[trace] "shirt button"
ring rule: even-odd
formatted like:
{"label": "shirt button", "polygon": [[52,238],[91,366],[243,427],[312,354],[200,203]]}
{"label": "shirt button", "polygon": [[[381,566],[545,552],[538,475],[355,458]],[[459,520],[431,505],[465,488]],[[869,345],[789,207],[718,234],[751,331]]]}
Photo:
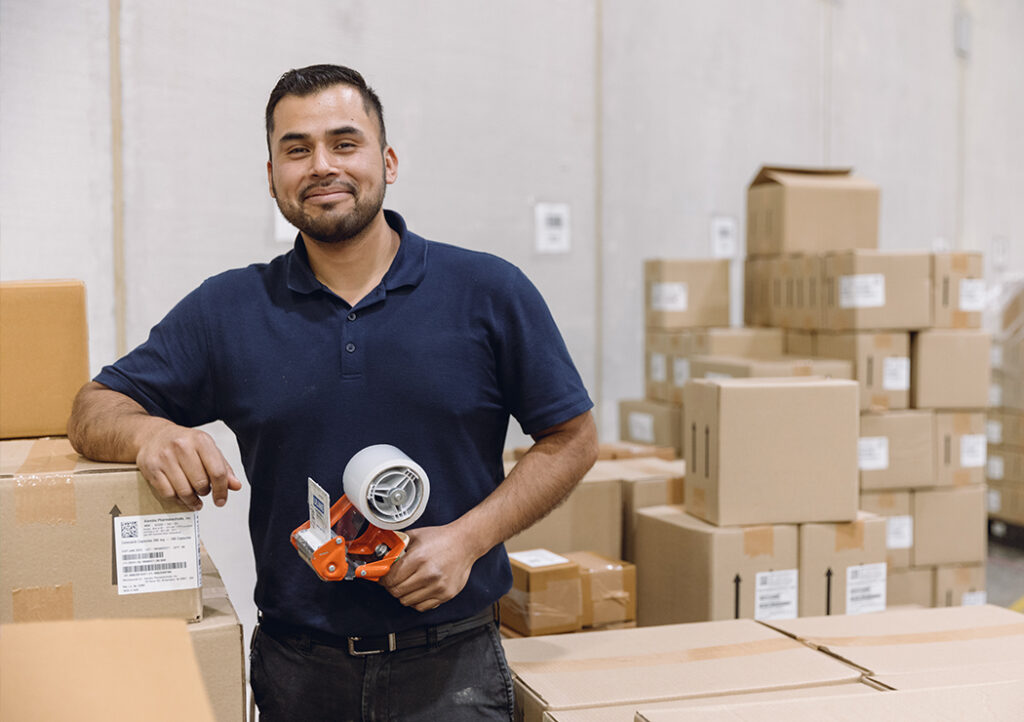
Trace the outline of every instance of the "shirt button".
{"label": "shirt button", "polygon": [[354,312],[350,312],[347,317],[348,321],[353,321],[357,319],[357,314]]}
{"label": "shirt button", "polygon": [[350,342],[346,344],[346,351],[350,353],[354,352],[356,349],[356,347],[354,343]]}

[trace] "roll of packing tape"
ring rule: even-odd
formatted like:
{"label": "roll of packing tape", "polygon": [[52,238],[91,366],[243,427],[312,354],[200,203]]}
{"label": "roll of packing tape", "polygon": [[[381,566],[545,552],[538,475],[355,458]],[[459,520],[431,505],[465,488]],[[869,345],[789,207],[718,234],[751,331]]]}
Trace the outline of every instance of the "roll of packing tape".
{"label": "roll of packing tape", "polygon": [[429,496],[429,482],[425,470],[395,446],[381,444],[367,447],[353,456],[346,466],[343,475],[344,492],[348,498],[371,524],[383,529],[396,530],[405,528],[416,521],[424,512]]}

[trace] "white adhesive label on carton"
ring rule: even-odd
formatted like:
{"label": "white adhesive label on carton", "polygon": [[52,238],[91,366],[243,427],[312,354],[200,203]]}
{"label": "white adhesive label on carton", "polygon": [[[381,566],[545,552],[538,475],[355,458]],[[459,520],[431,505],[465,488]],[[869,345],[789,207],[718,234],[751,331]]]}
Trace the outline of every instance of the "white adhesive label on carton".
{"label": "white adhesive label on carton", "polygon": [[857,274],[839,277],[839,307],[844,309],[855,308],[870,308],[883,307],[886,301],[885,284],[885,278],[883,274]]}
{"label": "white adhesive label on carton", "polygon": [[910,361],[909,357],[886,357],[883,362],[883,389],[889,391],[902,391],[909,390],[910,386]]}
{"label": "white adhesive label on carton", "polygon": [[630,412],[628,416],[628,429],[631,440],[644,443],[652,444],[655,442],[654,421],[653,415],[649,413],[639,412]]}
{"label": "white adhesive label on carton", "polygon": [[993,514],[999,513],[1002,507],[1001,502],[1001,494],[1000,490],[994,489],[987,489],[987,509],[988,513]]}
{"label": "white adhesive label on carton", "polygon": [[886,524],[886,543],[887,549],[908,549],[913,547],[913,517],[910,515],[900,515],[898,516],[887,517]]}
{"label": "white adhesive label on carton", "polygon": [[988,443],[996,445],[1003,443],[1003,427],[1002,422],[995,420],[988,420],[986,423],[986,436]]}
{"label": "white adhesive label on carton", "polygon": [[990,385],[989,392],[989,406],[996,407],[1002,406],[1002,385],[994,383]]}
{"label": "white adhesive label on carton", "polygon": [[788,569],[756,573],[755,582],[755,605],[754,616],[756,620],[791,619],[798,617],[798,569]]}
{"label": "white adhesive label on carton", "polygon": [[310,527],[324,541],[328,541],[331,535],[330,528],[330,511],[331,503],[329,494],[311,478],[307,477],[307,497],[309,513]]}
{"label": "white adhesive label on carton", "polygon": [[650,358],[650,377],[653,382],[662,383],[666,381],[667,377],[667,360],[665,354],[659,353],[651,353]]}
{"label": "white adhesive label on carton", "polygon": [[509,553],[509,558],[513,559],[528,567],[535,568],[568,563],[569,559],[544,549],[534,549],[531,550]]}
{"label": "white adhesive label on carton", "polygon": [[962,279],[959,284],[959,307],[960,311],[977,312],[983,311],[985,307],[986,295],[986,287],[984,279]]}
{"label": "white adhesive label on carton", "polygon": [[889,468],[889,442],[888,437],[863,437],[858,440],[858,466],[860,470],[865,471],[885,470]]}
{"label": "white adhesive label on carton", "polygon": [[846,571],[846,614],[852,615],[884,611],[886,607],[886,586],[887,568],[885,562],[868,564],[848,567]]}
{"label": "white adhesive label on carton", "polygon": [[987,594],[985,590],[978,591],[974,591],[964,592],[961,597],[961,606],[982,606],[987,604]]}
{"label": "white adhesive label on carton", "polygon": [[676,358],[673,362],[673,385],[679,387],[683,387],[690,378],[690,363],[688,358]]}
{"label": "white adhesive label on carton", "polygon": [[113,522],[118,591],[120,595],[193,589],[201,586],[201,574],[199,558],[200,541],[197,512],[112,517]]}
{"label": "white adhesive label on carton", "polygon": [[985,466],[987,453],[987,439],[985,434],[969,434],[960,437],[960,468],[980,468]]}
{"label": "white adhesive label on carton", "polygon": [[993,455],[987,458],[987,478],[994,480],[1003,480],[1005,473],[1005,464],[1002,456]]}
{"label": "white adhesive label on carton", "polygon": [[688,307],[688,284],[684,282],[663,282],[661,283],[653,283],[651,289],[651,308],[655,311],[686,311]]}

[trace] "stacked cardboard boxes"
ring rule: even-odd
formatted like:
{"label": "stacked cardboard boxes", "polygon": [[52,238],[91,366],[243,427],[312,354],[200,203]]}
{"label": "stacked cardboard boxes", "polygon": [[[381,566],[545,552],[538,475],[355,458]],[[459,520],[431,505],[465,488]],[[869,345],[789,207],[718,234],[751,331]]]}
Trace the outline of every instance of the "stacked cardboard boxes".
{"label": "stacked cardboard boxes", "polygon": [[1006,524],[1024,528],[1024,391],[1024,289],[1024,284],[1010,285],[997,322],[999,329],[992,347],[993,381],[990,391],[991,405],[987,427],[988,455],[986,470],[988,489],[987,507],[994,534],[1006,534]]}

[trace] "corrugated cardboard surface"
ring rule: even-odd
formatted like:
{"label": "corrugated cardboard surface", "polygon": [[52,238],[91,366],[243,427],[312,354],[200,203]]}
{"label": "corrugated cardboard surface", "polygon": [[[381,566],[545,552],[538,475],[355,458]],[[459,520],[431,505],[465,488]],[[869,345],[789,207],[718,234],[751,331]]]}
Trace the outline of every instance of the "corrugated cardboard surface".
{"label": "corrugated cardboard surface", "polygon": [[986,502],[984,486],[969,486],[960,488],[924,490],[915,491],[913,496],[914,518],[914,532],[913,565],[918,566],[963,563],[983,563],[986,558]]}
{"label": "corrugated cardboard surface", "polygon": [[849,521],[856,519],[858,486],[857,479],[858,385],[850,380],[808,379],[731,379],[690,381],[686,389],[684,441],[687,472],[685,499],[688,512],[713,523],[722,525]]}
{"label": "corrugated cardboard surface", "polygon": [[872,675],[897,674],[988,664],[997,659],[1007,663],[1024,663],[1024,616],[1004,608],[986,605],[932,609],[888,611],[872,615],[816,617],[768,622],[770,626],[859,667]]}
{"label": "corrugated cardboard surface", "polygon": [[990,365],[990,350],[991,336],[987,332],[964,330],[959,331],[933,330],[916,333],[912,341],[912,405],[916,408],[959,409],[983,409],[989,405]]}
{"label": "corrugated cardboard surface", "polygon": [[[864,414],[860,416],[859,463],[860,489],[865,490],[877,490],[923,488],[935,486],[935,473],[934,420],[932,412],[927,411],[897,411],[878,414]],[[886,451],[883,459],[879,454],[879,448]]]}
{"label": "corrugated cardboard surface", "polygon": [[[682,459],[669,462],[658,459],[637,459],[608,462],[598,462],[595,466],[608,464],[608,473],[614,473],[621,479],[622,501],[622,551],[621,558],[631,562],[635,562],[636,511],[642,508],[681,502],[684,491],[685,477],[685,463]],[[596,468],[594,472],[602,472],[605,470]]]}
{"label": "corrugated cardboard surface", "polygon": [[926,608],[932,606],[934,595],[934,568],[928,567],[914,568],[889,570],[887,574],[887,606],[891,608],[896,606],[911,605],[918,605]]}
{"label": "corrugated cardboard surface", "polygon": [[984,277],[984,267],[982,252],[935,253],[933,257],[933,327],[938,328],[962,329],[967,328],[982,328],[982,312],[976,308],[965,309],[961,304],[961,284],[965,281],[981,281]]}
{"label": "corrugated cardboard surface", "polygon": [[[708,260],[655,259],[644,262],[645,289],[645,324],[646,328],[679,329],[691,327],[729,326],[729,263],[728,259]],[[686,303],[677,305],[675,309],[658,310],[653,307],[655,287],[661,284],[681,284],[685,286]]]}
{"label": "corrugated cardboard surface", "polygon": [[[981,446],[981,455],[965,453],[964,444],[980,441],[982,436],[986,434],[986,413],[935,412],[936,473],[934,486],[960,486],[985,483],[985,447]],[[963,461],[967,461],[974,465],[964,466]],[[965,436],[974,438],[965,440]]]}
{"label": "corrugated cardboard surface", "polygon": [[631,563],[586,551],[568,552],[567,557],[579,565],[583,592],[583,627],[600,627],[606,625],[634,621],[636,617],[636,567]]}
{"label": "corrugated cardboard surface", "polygon": [[910,396],[910,337],[908,332],[879,333],[859,332],[855,333],[821,333],[816,336],[817,356],[844,359],[854,363],[855,376],[861,387],[860,406],[862,410],[881,411],[904,409],[909,408]]}
{"label": "corrugated cardboard surface", "polygon": [[512,588],[500,601],[502,623],[514,631],[527,636],[562,633],[581,629],[583,620],[583,595],[579,564],[573,561],[542,567],[531,567],[513,558],[510,562],[513,578]]}
{"label": "corrugated cardboard surface", "polygon": [[0,282],[0,389],[0,438],[34,437],[64,434],[75,394],[89,379],[88,334],[86,320],[85,289],[83,282],[70,280]]}
{"label": "corrugated cardboard surface", "polygon": [[672,448],[678,456],[682,455],[681,437],[682,411],[680,405],[657,401],[636,399],[619,401],[620,439],[627,441]]}
{"label": "corrugated cardboard surface", "polygon": [[690,361],[691,374],[693,378],[719,378],[723,377],[740,378],[762,377],[767,378],[816,376],[843,379],[853,379],[853,362],[837,359],[811,358],[798,357],[754,358],[750,359],[726,356],[695,356]]}
{"label": "corrugated cardboard surface", "polygon": [[9,720],[144,720],[158,722],[214,722],[215,716],[203,691],[203,681],[184,621],[167,619],[117,619],[3,625],[0,636],[0,719]]}
{"label": "corrugated cardboard surface", "polygon": [[203,595],[204,609],[202,621],[187,626],[203,681],[217,722],[238,722],[245,719],[246,707],[246,689],[243,629],[227,593],[223,580],[213,561],[204,549],[201,556],[203,575]]}
{"label": "corrugated cardboard surface", "polygon": [[933,607],[946,607],[975,604],[986,598],[986,568],[984,564],[975,564],[971,565],[946,565],[937,567],[935,571],[935,593]]}
{"label": "corrugated cardboard surface", "polygon": [[[886,527],[884,518],[862,511],[855,522],[838,524],[830,523],[799,524],[799,613],[803,616],[816,616],[824,614],[847,614],[854,613],[847,606],[848,593],[847,570],[851,567],[886,562]],[[880,602],[883,609],[886,601],[883,596]],[[883,582],[880,588],[884,595],[885,586]]]}
{"label": "corrugated cardboard surface", "polygon": [[[887,530],[887,541],[886,560],[890,577],[894,570],[910,567],[913,541],[913,521],[910,491],[862,491],[860,495],[860,509],[886,518],[887,526],[892,528]],[[925,606],[931,605],[929,601],[924,601]],[[925,599],[930,600],[930,593]]]}
{"label": "corrugated cardboard surface", "polygon": [[637,722],[666,722],[684,720],[695,722],[739,722],[743,721],[774,722],[799,722],[817,720],[870,720],[878,722],[905,722],[909,720],[958,720],[983,719],[995,722],[1008,722],[1020,719],[1020,712],[1024,707],[1024,682],[1013,681],[923,690],[897,691],[866,695],[728,705],[690,710],[660,710],[647,712],[641,708],[636,716]]}
{"label": "corrugated cardboard surface", "polygon": [[[824,264],[825,288],[823,319],[823,329],[835,331],[871,330],[914,330],[930,328],[931,323],[932,301],[931,274],[931,254],[906,252],[898,253],[860,250],[826,255]],[[853,297],[852,302],[844,304],[844,284],[856,284],[856,278],[864,279],[870,277],[881,279],[880,294],[867,301]]]}
{"label": "corrugated cardboard surface", "polygon": [[678,356],[719,355],[764,358],[776,357],[783,354],[783,330],[775,328],[709,328],[685,331],[672,335],[672,354]]}
{"label": "corrugated cardboard surface", "polygon": [[814,357],[819,355],[817,350],[818,346],[817,341],[818,335],[817,331],[791,330],[785,331],[785,354],[793,356],[807,356]]}
{"label": "corrugated cardboard surface", "polygon": [[870,680],[895,690],[926,689],[938,687],[949,687],[993,682],[1024,681],[1024,663],[995,660],[990,663],[937,670],[933,669],[924,671],[899,674],[891,674],[873,675]]}
{"label": "corrugated cardboard surface", "polygon": [[540,720],[544,711],[649,702],[857,681],[858,672],[748,619],[723,622],[666,626],[504,641],[506,656],[516,679],[517,718],[529,722]]}
{"label": "corrugated cardboard surface", "polygon": [[123,516],[188,512],[181,503],[158,500],[141,474],[130,465],[93,463],[77,456],[66,439],[46,439],[35,441],[0,441],[0,621],[9,622],[109,617],[175,617],[194,622],[202,616],[200,589],[119,595],[114,564],[113,515]]}
{"label": "corrugated cardboard surface", "polygon": [[779,525],[744,527],[717,527],[688,514],[680,506],[658,506],[639,510],[637,517],[638,623],[643,626],[700,621],[755,617],[756,581],[758,573],[797,568],[797,526]]}

